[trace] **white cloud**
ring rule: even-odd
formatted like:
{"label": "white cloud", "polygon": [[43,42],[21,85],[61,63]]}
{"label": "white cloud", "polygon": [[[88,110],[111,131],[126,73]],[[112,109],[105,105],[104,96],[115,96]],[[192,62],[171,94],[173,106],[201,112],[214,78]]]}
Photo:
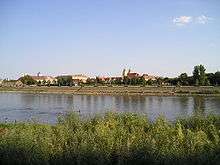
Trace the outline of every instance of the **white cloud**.
{"label": "white cloud", "polygon": [[203,24],[205,24],[214,19],[211,19],[213,18],[203,15],[199,16],[196,18],[196,23]]}
{"label": "white cloud", "polygon": [[180,16],[173,19],[172,21],[175,25],[179,26],[183,26],[191,23],[196,24],[194,23],[201,24],[206,24],[212,20],[213,20],[213,18],[203,15],[201,15],[196,17],[188,16]]}
{"label": "white cloud", "polygon": [[179,16],[181,17],[177,17],[173,19],[173,23],[178,26],[182,26],[188,24],[192,22],[192,17],[190,16]]}

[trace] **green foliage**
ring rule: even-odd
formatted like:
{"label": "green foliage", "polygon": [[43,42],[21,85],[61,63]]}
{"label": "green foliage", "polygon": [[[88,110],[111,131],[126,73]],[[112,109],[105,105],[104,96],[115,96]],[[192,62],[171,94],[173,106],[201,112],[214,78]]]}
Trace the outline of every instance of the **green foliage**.
{"label": "green foliage", "polygon": [[182,73],[179,77],[179,81],[181,85],[189,85],[188,78],[188,77],[187,73]]}
{"label": "green foliage", "polygon": [[96,76],[95,83],[98,84],[102,84],[102,86],[105,82],[101,79],[103,78],[97,77]]}
{"label": "green foliage", "polygon": [[51,81],[49,80],[46,82],[47,86],[50,86],[51,85]]}
{"label": "green foliage", "polygon": [[193,76],[188,76],[187,73],[181,73],[179,77],[171,78],[167,78],[163,79],[163,82],[167,84],[167,83],[171,85],[175,85],[175,86],[179,84],[179,85],[184,86],[188,86],[188,85],[192,86],[193,85],[198,86],[202,86],[219,85],[220,83],[220,72],[212,73],[205,73],[206,70],[204,66],[202,65],[198,65],[194,67],[193,72]]}
{"label": "green foliage", "polygon": [[153,85],[153,81],[154,80],[150,79],[145,83],[148,85]]}
{"label": "green foliage", "polygon": [[216,84],[215,79],[215,74],[213,73],[207,73],[206,75],[207,79],[210,84],[211,85],[215,85]]}
{"label": "green foliage", "polygon": [[72,86],[73,85],[73,81],[71,76],[58,76],[57,78],[57,82],[58,86]]}
{"label": "green foliage", "polygon": [[[141,76],[141,77],[128,78],[126,75],[123,79],[123,84],[126,85],[140,85],[145,86],[147,83],[145,79],[143,79],[145,78]],[[119,84],[120,85],[122,82],[119,83]]]}
{"label": "green foliage", "polygon": [[24,76],[18,79],[24,84],[29,85],[33,85],[37,83],[31,76],[27,75]]}
{"label": "green foliage", "polygon": [[108,113],[103,116],[97,116],[86,120],[81,118],[75,114],[71,113],[63,117],[59,117],[59,122],[55,125],[51,125],[32,123],[0,124],[0,163],[3,164],[110,164],[172,164],[218,164],[220,160],[220,116],[196,116],[185,119],[181,119],[173,123],[166,121],[163,117],[159,117],[155,122],[150,122],[146,116],[142,116],[135,114],[124,114]]}
{"label": "green foliage", "polygon": [[37,85],[40,86],[41,86],[41,81],[37,81]]}
{"label": "green foliage", "polygon": [[218,72],[220,71],[216,72],[214,76],[214,80],[216,85],[220,85],[220,72]]}
{"label": "green foliage", "polygon": [[42,86],[43,84],[45,87],[46,83],[46,80],[43,80],[42,82]]}
{"label": "green foliage", "polygon": [[94,79],[88,78],[86,82],[86,85],[95,85],[96,83],[96,79]]}
{"label": "green foliage", "polygon": [[159,77],[156,79],[156,81],[158,86],[162,86],[163,82],[163,78]]}
{"label": "green foliage", "polygon": [[207,80],[206,80],[207,78],[205,72],[206,69],[205,68],[203,65],[197,65],[196,67],[195,65],[193,72],[193,76],[195,84],[196,85],[203,85],[201,86],[206,85]]}

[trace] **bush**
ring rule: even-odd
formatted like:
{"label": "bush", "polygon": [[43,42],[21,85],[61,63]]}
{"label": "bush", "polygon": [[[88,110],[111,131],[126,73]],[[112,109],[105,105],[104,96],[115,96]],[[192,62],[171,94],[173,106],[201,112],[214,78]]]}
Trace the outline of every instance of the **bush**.
{"label": "bush", "polygon": [[220,116],[208,115],[210,116],[196,116],[185,119],[180,119],[173,123],[169,122],[164,118],[160,117],[154,122],[150,122],[146,116],[142,116],[135,114],[125,113],[121,114],[113,113],[108,113],[103,116],[96,116],[90,119],[81,119],[78,115],[71,113],[63,117],[59,117],[59,122],[55,125],[51,125],[32,123],[0,124],[0,164],[122,164],[188,164],[218,164],[220,160]]}

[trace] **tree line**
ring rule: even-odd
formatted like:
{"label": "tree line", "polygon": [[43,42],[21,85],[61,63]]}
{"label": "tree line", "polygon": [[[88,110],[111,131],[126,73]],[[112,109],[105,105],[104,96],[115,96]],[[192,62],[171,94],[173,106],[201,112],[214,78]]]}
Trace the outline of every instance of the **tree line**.
{"label": "tree line", "polygon": [[194,67],[192,74],[192,76],[188,76],[187,73],[183,73],[178,76],[179,77],[173,78],[165,78],[163,79],[165,83],[169,83],[172,85],[190,86],[219,86],[220,84],[220,72],[218,71],[214,73],[206,73],[206,70],[204,66],[202,65],[198,65]]}
{"label": "tree line", "polygon": [[56,77],[57,81],[53,80],[52,82],[49,80],[45,81],[47,80],[38,81],[34,80],[30,75],[26,75],[24,76],[19,78],[18,80],[20,80],[23,84],[27,85],[31,85],[46,86],[73,86],[73,81],[71,76],[60,76]]}

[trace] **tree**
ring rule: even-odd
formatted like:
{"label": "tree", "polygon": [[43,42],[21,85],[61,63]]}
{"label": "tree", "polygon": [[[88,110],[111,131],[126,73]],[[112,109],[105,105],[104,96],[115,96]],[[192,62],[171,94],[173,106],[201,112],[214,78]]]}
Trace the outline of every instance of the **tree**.
{"label": "tree", "polygon": [[130,83],[130,80],[126,75],[123,80],[123,82],[126,86],[127,85]]}
{"label": "tree", "polygon": [[52,83],[52,85],[57,85],[57,84],[56,80],[53,80]]}
{"label": "tree", "polygon": [[197,85],[205,85],[207,77],[206,78],[205,70],[206,70],[204,66],[202,65],[198,65],[194,67],[193,74],[194,84]]}
{"label": "tree", "polygon": [[194,83],[195,85],[199,85],[199,66],[195,66],[193,72],[193,77]]}
{"label": "tree", "polygon": [[205,72],[206,70],[204,66],[202,65],[200,65],[199,70],[200,74],[199,81],[200,85],[205,85],[207,77],[206,78]]}
{"label": "tree", "polygon": [[215,79],[215,74],[213,73],[207,73],[206,76],[208,81],[210,85],[215,85],[216,84]]}
{"label": "tree", "polygon": [[89,78],[86,80],[86,84],[89,85],[94,85],[96,80]]}
{"label": "tree", "polygon": [[151,79],[150,78],[147,82],[148,85],[153,85],[153,80]]}
{"label": "tree", "polygon": [[69,86],[73,85],[73,83],[72,76],[58,76],[57,79],[58,86]]}
{"label": "tree", "polygon": [[100,77],[96,77],[96,84],[102,84],[102,85],[106,82]]}
{"label": "tree", "polygon": [[209,80],[206,78],[205,80],[205,84],[206,86],[210,86],[211,85]]}
{"label": "tree", "polygon": [[63,80],[64,82],[63,78],[58,76],[57,78],[57,82],[58,86],[62,86],[64,84]]}
{"label": "tree", "polygon": [[40,86],[41,86],[41,81],[37,81],[37,85]]}
{"label": "tree", "polygon": [[169,84],[176,86],[177,85],[179,80],[177,79],[179,78],[169,78],[168,81]]}
{"label": "tree", "polygon": [[188,81],[189,86],[190,85],[194,85],[194,80],[193,76],[188,76],[187,80],[188,78],[187,82]]}
{"label": "tree", "polygon": [[220,72],[218,71],[217,71],[214,76],[215,85],[220,85]]}
{"label": "tree", "polygon": [[112,82],[117,85],[121,85],[122,83],[122,79],[121,78],[117,78]]}
{"label": "tree", "polygon": [[130,84],[133,85],[137,85],[138,83],[138,78],[135,77],[130,79]]}
{"label": "tree", "polygon": [[169,80],[168,76],[167,78],[166,76],[163,80],[166,85],[170,85]]}
{"label": "tree", "polygon": [[46,84],[46,80],[45,79],[42,81],[42,85],[45,86]]}
{"label": "tree", "polygon": [[162,86],[163,82],[163,79],[160,77],[159,76],[156,80],[158,86]]}
{"label": "tree", "polygon": [[138,81],[138,85],[139,83],[140,85],[145,86],[146,85],[146,81],[144,77],[140,77]]}
{"label": "tree", "polygon": [[[72,81],[72,78],[67,80],[68,81],[67,85],[68,83],[68,86],[72,87],[74,84],[74,82]],[[80,83],[79,81],[78,86]]]}
{"label": "tree", "polygon": [[33,85],[37,83],[38,82],[34,80],[31,76],[27,75],[24,76],[18,79],[24,84],[29,85]]}
{"label": "tree", "polygon": [[179,81],[181,85],[189,85],[188,81],[188,77],[187,73],[182,73],[179,77]]}
{"label": "tree", "polygon": [[51,81],[49,79],[47,82],[47,86],[50,87],[51,83]]}

